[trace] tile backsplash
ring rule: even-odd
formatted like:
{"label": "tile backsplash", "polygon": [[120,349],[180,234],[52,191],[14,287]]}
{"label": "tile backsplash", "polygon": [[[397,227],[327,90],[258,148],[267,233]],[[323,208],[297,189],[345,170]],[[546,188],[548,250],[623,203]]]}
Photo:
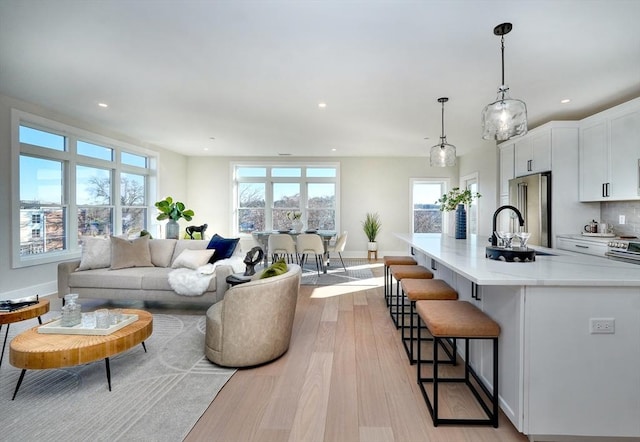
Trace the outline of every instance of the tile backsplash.
{"label": "tile backsplash", "polygon": [[[612,224],[614,233],[618,235],[640,236],[640,201],[618,201],[614,202],[601,202],[601,222]],[[625,215],[625,224],[619,224],[619,215]]]}

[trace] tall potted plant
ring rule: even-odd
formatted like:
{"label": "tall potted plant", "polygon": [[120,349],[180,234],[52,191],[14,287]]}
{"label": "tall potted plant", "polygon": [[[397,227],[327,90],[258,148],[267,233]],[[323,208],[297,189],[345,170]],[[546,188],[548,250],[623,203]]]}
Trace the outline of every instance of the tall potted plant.
{"label": "tall potted plant", "polygon": [[459,187],[455,187],[445,194],[435,202],[440,204],[440,211],[456,211],[455,239],[466,239],[466,211],[465,207],[471,204],[474,199],[481,197],[481,194],[472,192],[468,189],[462,191]]}
{"label": "tall potted plant", "polygon": [[377,251],[377,244],[376,239],[382,225],[380,221],[378,213],[367,213],[364,221],[362,222],[363,230],[368,240],[368,251]]}
{"label": "tall potted plant", "polygon": [[194,214],[193,210],[187,209],[183,203],[178,201],[174,202],[171,197],[166,197],[165,199],[155,203],[155,207],[161,212],[157,217],[157,220],[161,221],[166,219],[170,219],[167,224],[165,237],[168,239],[179,239],[179,225],[177,221],[183,217],[186,221],[191,221]]}

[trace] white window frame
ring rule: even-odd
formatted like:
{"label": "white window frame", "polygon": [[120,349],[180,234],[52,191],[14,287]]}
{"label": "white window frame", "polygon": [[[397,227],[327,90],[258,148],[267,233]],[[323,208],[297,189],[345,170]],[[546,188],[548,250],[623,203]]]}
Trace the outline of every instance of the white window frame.
{"label": "white window frame", "polygon": [[[50,263],[79,258],[81,253],[77,235],[77,206],[75,201],[76,179],[75,168],[77,164],[107,168],[114,171],[112,195],[112,203],[115,207],[113,224],[114,234],[121,233],[120,204],[120,185],[119,178],[121,171],[145,175],[147,191],[145,206],[147,210],[147,226],[152,224],[153,202],[156,198],[158,183],[157,171],[159,159],[159,153],[153,151],[90,132],[16,109],[11,109],[11,141],[12,157],[11,195],[12,213],[11,224],[12,246],[12,268],[19,268]],[[67,216],[65,230],[67,249],[63,251],[21,256],[20,251],[20,154],[24,154],[63,162],[63,199],[61,207],[66,208]],[[21,125],[30,127],[66,137],[67,150],[63,151],[27,145],[21,145],[19,137],[19,129]],[[109,161],[76,154],[76,143],[78,139],[111,148],[114,152],[114,161]],[[120,163],[120,154],[123,151],[148,157],[147,169]]]}
{"label": "white window frame", "polygon": [[[305,212],[307,204],[307,183],[335,183],[335,231],[340,233],[340,163],[334,162],[262,162],[230,162],[230,174],[233,178],[230,213],[234,236],[249,237],[252,235],[238,231],[238,210],[237,203],[239,182],[260,183],[266,183],[265,194],[265,230],[272,226],[271,211],[273,207],[273,196],[272,191],[274,182],[293,182],[300,183],[300,194],[301,210]],[[237,178],[236,173],[237,167],[255,167],[267,169],[266,177],[255,177]],[[274,168],[301,168],[301,177],[272,177],[269,170]],[[305,172],[306,168],[334,168],[336,172],[336,177],[307,177]],[[303,213],[304,217],[303,221],[306,222],[306,213]]]}
{"label": "white window frame", "polygon": [[[440,178],[410,178],[409,213],[409,232],[414,232],[414,209],[413,205],[414,197],[414,188],[415,184],[432,183],[442,184],[443,194],[449,191],[450,187],[450,179],[445,177]],[[449,212],[442,212],[442,234],[447,234],[450,232],[449,223]]]}

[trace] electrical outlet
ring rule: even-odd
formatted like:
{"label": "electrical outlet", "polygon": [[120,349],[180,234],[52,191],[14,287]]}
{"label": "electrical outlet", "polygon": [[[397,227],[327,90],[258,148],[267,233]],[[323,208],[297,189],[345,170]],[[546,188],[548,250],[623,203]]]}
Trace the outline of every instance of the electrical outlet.
{"label": "electrical outlet", "polygon": [[590,334],[615,334],[615,318],[590,318]]}
{"label": "electrical outlet", "polygon": [[619,224],[623,225],[624,223],[625,225],[625,215],[619,215]]}

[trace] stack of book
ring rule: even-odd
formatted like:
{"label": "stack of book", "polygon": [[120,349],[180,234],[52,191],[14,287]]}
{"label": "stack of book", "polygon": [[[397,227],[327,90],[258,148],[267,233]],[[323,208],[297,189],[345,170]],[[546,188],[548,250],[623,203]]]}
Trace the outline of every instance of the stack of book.
{"label": "stack of book", "polygon": [[39,301],[38,294],[33,296],[23,298],[8,300],[0,300],[0,312],[12,312],[38,303]]}

